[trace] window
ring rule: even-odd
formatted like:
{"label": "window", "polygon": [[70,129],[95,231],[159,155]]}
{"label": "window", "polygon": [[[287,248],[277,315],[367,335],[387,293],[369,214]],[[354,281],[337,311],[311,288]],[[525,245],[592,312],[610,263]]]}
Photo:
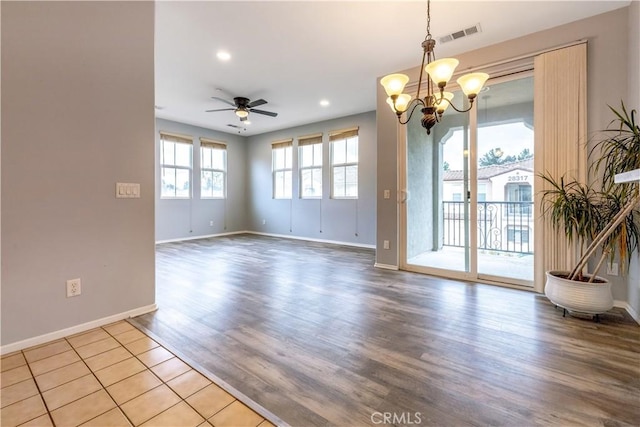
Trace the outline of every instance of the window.
{"label": "window", "polygon": [[225,198],[226,194],[226,157],[227,149],[226,144],[204,138],[200,138],[201,168],[201,198]]}
{"label": "window", "polygon": [[160,160],[161,184],[161,198],[191,198],[192,149],[192,139],[189,137],[161,132]]}
{"label": "window", "polygon": [[486,191],[487,185],[485,184],[478,183],[477,192],[478,190],[477,197],[478,202],[482,202],[486,201]]}
{"label": "window", "polygon": [[300,198],[322,198],[322,175],[323,153],[322,134],[317,134],[298,138],[300,169]]}
{"label": "window", "polygon": [[529,244],[529,229],[524,227],[508,226],[507,229],[507,238],[509,242],[519,245],[524,244]]}
{"label": "window", "polygon": [[331,143],[331,165],[332,187],[332,198],[358,198],[358,128],[353,128],[329,133],[329,139]]}
{"label": "window", "polygon": [[508,183],[505,187],[506,202],[513,202],[508,204],[508,213],[511,214],[531,215],[532,199],[532,193],[531,184]]}
{"label": "window", "polygon": [[292,139],[272,143],[272,160],[273,182],[273,198],[278,199],[291,199],[292,195]]}

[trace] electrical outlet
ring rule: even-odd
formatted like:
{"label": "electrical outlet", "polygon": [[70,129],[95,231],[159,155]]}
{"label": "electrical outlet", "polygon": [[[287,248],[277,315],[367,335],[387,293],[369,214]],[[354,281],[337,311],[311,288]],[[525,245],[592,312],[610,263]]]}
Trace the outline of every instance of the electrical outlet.
{"label": "electrical outlet", "polygon": [[388,249],[386,250],[390,249],[390,244],[389,240],[384,240],[383,243],[383,249]]}
{"label": "electrical outlet", "polygon": [[619,272],[618,271],[618,263],[607,263],[607,275],[614,276],[618,276]]}
{"label": "electrical outlet", "polygon": [[67,297],[71,297],[78,296],[81,294],[81,280],[82,279],[78,278],[77,279],[73,279],[67,280],[66,285]]}
{"label": "electrical outlet", "polygon": [[266,224],[266,220],[264,218],[262,221],[263,226],[264,225]]}
{"label": "electrical outlet", "polygon": [[214,224],[212,219],[209,223],[209,226],[213,226]]}

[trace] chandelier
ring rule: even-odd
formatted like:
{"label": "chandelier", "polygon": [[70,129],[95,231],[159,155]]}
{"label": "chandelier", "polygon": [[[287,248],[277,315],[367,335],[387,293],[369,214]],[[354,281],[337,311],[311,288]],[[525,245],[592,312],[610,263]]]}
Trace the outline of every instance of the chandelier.
{"label": "chandelier", "polygon": [[[416,98],[412,100],[410,95],[402,93],[410,78],[403,74],[391,74],[382,78],[380,82],[388,95],[387,102],[396,115],[400,124],[404,125],[408,123],[417,107],[421,106],[422,117],[421,123],[429,135],[433,126],[440,121],[444,112],[449,105],[458,112],[467,112],[473,107],[473,103],[489,76],[485,73],[469,73],[458,78],[457,82],[469,101],[469,107],[465,109],[458,109],[452,103],[453,93],[445,91],[446,86],[451,78],[459,62],[456,58],[445,58],[436,60],[434,50],[436,43],[430,32],[430,0],[427,1],[427,34],[422,44],[423,54],[417,91]],[[424,98],[420,98],[423,71],[427,72],[431,79],[426,83],[427,92]],[[405,121],[401,116],[411,108]],[[439,89],[438,93],[434,92],[434,83]]]}

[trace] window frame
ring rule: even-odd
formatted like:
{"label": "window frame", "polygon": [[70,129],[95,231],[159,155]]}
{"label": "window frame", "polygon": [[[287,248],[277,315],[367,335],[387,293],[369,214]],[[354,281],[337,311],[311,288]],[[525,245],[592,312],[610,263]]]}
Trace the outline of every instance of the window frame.
{"label": "window frame", "polygon": [[[200,138],[201,143],[200,148],[200,199],[205,200],[219,200],[227,198],[227,144],[204,138]],[[204,174],[207,172],[218,173],[222,173],[222,196],[204,196],[203,193]],[[222,157],[223,169],[220,169],[212,167],[203,167],[204,162],[203,162],[205,150],[210,150],[213,156],[213,150],[222,151]]]}
{"label": "window frame", "polygon": [[[322,199],[324,187],[323,182],[324,152],[324,146],[322,138],[322,134],[316,134],[298,138],[298,156],[299,164],[298,177],[299,181],[298,196],[301,199]],[[314,172],[318,172],[320,175],[320,181],[319,194],[311,196],[304,194],[303,183],[303,175],[305,171],[311,171],[312,183]],[[303,153],[306,147],[310,147],[311,155],[312,157],[311,166],[304,166],[304,158]],[[320,145],[319,164],[316,161],[316,147]]]}
{"label": "window frame", "polygon": [[[289,200],[293,199],[293,148],[292,139],[287,140],[272,142],[272,199],[281,200]],[[283,183],[286,183],[287,172],[290,178],[289,180],[291,184],[290,188],[281,197],[277,193],[277,178],[278,174],[284,174]],[[276,168],[276,156],[279,150],[284,150],[284,168]],[[287,167],[287,153],[289,156],[289,167]],[[284,186],[282,190],[286,190]]]}
{"label": "window frame", "polygon": [[[359,162],[360,156],[358,128],[352,128],[339,131],[334,131],[329,134],[330,144],[330,160],[331,182],[330,197],[333,199],[346,200],[359,198],[359,171]],[[356,195],[352,196],[346,195],[347,184],[346,177],[347,168],[356,166]],[[344,195],[336,195],[335,170],[338,168],[343,168],[345,172],[345,182]],[[345,161],[341,163],[335,163],[335,144],[340,141],[345,141]],[[357,159],[355,162],[351,161],[352,162],[347,161],[348,145],[348,141],[354,138],[356,139]]]}
{"label": "window frame", "polygon": [[[164,132],[160,132],[160,152],[159,159],[160,185],[160,198],[167,200],[188,200],[193,198],[193,165],[194,161],[193,156],[193,141],[191,137]],[[177,176],[177,170],[184,170],[188,171],[188,176],[189,188],[187,196],[177,196],[177,188],[174,187],[174,196],[166,195],[163,190],[163,186],[162,182],[165,171],[170,169],[174,171],[174,183]],[[189,152],[190,166],[177,165],[176,160],[176,152],[177,144],[188,145],[189,147]],[[169,143],[174,144],[173,151],[174,163],[165,163],[164,161],[165,143]]]}

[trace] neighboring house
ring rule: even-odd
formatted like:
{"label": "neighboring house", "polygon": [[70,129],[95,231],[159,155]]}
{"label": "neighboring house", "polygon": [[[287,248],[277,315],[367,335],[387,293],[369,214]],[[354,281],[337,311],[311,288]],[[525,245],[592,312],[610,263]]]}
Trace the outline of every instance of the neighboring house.
{"label": "neighboring house", "polygon": [[[480,203],[484,201],[503,202],[531,202],[534,193],[533,186],[534,177],[533,166],[533,158],[499,165],[483,166],[478,169],[478,190],[477,199]],[[464,172],[460,170],[446,170],[443,174],[443,201],[463,201],[463,184]]]}
{"label": "neighboring house", "polygon": [[[478,211],[477,227],[479,239],[479,245],[481,249],[504,252],[533,253],[533,232],[534,228],[533,207],[534,182],[533,158],[525,160],[479,168],[477,189]],[[459,236],[463,236],[464,225],[459,213],[463,211],[459,207],[464,201],[464,170],[445,170],[443,174],[443,199],[442,203],[444,224],[443,246],[462,246]]]}

